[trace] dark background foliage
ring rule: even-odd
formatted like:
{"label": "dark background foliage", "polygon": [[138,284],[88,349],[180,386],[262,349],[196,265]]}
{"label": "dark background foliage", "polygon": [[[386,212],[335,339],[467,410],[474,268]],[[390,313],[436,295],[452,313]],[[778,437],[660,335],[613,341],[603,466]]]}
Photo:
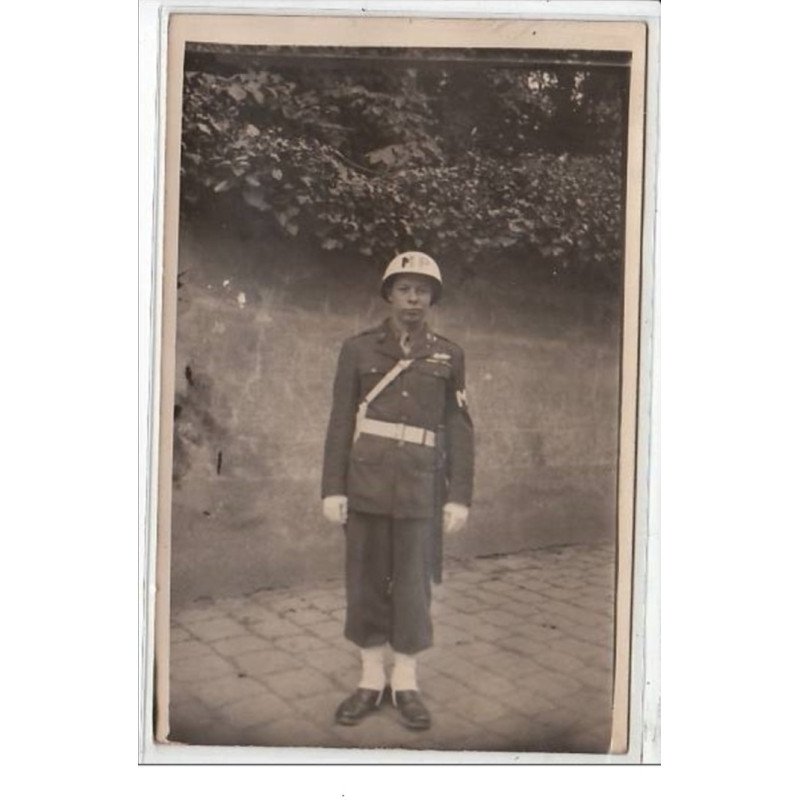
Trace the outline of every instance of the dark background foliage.
{"label": "dark background foliage", "polygon": [[196,45],[187,51],[184,93],[182,180],[183,218],[225,217],[247,235],[303,238],[322,250],[385,259],[404,249],[422,249],[454,262],[465,280],[496,257],[526,258],[530,269],[616,288],[620,270],[622,233],[622,170],[627,70],[588,55],[564,53],[552,64],[527,53],[528,64],[513,51],[427,51],[358,50],[358,55],[315,49],[312,54],[295,48],[255,49],[241,46]]}

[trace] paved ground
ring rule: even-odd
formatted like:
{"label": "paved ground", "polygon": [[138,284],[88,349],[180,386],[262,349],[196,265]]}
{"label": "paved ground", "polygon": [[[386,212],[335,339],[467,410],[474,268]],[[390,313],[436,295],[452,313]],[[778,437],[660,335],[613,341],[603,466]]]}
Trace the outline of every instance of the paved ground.
{"label": "paved ground", "polygon": [[174,610],[171,661],[171,740],[198,744],[422,749],[515,752],[605,752],[608,747],[611,699],[614,554],[612,546],[570,546],[447,563],[443,584],[434,590],[435,647],[419,656],[419,684],[435,721],[427,733],[405,730],[396,711],[389,704],[354,728],[339,726],[332,721],[336,705],[354,688],[360,674],[357,650],[343,638],[344,595],[338,583],[300,590],[263,591],[245,597],[198,603]]}

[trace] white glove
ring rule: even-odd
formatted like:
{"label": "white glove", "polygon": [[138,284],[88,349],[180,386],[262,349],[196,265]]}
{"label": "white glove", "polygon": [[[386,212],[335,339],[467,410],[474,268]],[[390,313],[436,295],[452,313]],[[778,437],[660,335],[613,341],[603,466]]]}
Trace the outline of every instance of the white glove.
{"label": "white glove", "polygon": [[449,502],[443,506],[443,530],[445,534],[455,533],[461,530],[465,526],[469,513],[469,508],[459,503]]}
{"label": "white glove", "polygon": [[345,525],[347,518],[347,497],[342,495],[324,497],[323,502],[323,514],[326,519],[332,523]]}

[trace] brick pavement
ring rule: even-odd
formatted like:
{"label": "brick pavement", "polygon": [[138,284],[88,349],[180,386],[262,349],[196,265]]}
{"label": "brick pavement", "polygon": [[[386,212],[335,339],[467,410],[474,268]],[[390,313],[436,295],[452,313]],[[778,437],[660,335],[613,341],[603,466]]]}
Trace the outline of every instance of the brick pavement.
{"label": "brick pavement", "polygon": [[614,547],[581,545],[547,548],[514,555],[447,562],[443,584],[434,588],[435,647],[419,655],[419,684],[433,717],[433,727],[424,733],[405,730],[390,704],[351,729],[333,723],[334,708],[354,688],[360,674],[357,649],[343,638],[344,592],[339,583],[304,589],[263,591],[244,597],[199,602],[174,610],[172,623],[170,739],[197,744],[518,752],[605,752],[608,745],[611,707]]}

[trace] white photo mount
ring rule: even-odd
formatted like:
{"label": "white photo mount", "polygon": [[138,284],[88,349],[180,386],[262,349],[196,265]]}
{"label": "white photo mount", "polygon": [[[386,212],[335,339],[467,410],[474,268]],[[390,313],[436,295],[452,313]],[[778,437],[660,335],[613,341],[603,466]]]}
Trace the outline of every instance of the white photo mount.
{"label": "white photo mount", "polygon": [[629,50],[633,53],[629,116],[625,248],[625,300],[620,397],[620,472],[614,734],[608,754],[459,752],[456,760],[484,763],[651,763],[659,760],[657,442],[653,395],[657,386],[655,242],[658,62],[658,3],[496,3],[489,14],[476,3],[357,3],[293,4],[291,12],[277,4],[151,4],[141,5],[141,135],[140,206],[142,352],[149,354],[141,370],[143,420],[140,515],[142,595],[141,616],[140,760],[145,763],[374,763],[451,763],[455,754],[444,752],[384,751],[290,748],[242,748],[164,743],[168,730],[169,532],[176,299],[173,281],[177,271],[179,117],[181,70],[170,70],[170,59],[181,58],[185,41],[260,44],[346,45],[357,34],[359,45],[434,46],[447,39],[448,46],[523,47],[523,35],[536,31],[537,47],[558,49]]}

